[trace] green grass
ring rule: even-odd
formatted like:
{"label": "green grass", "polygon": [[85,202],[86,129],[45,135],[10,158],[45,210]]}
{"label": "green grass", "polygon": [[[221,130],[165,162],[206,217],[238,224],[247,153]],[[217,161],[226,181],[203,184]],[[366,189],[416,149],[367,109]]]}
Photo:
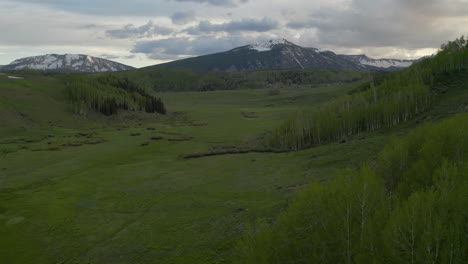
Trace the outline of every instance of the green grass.
{"label": "green grass", "polygon": [[[95,113],[87,117],[72,114],[63,99],[61,82],[51,77],[25,75],[26,80],[12,80],[0,75],[0,121],[2,125],[0,132],[0,263],[231,263],[236,255],[234,247],[243,233],[246,224],[259,218],[271,221],[285,207],[296,190],[315,180],[326,181],[339,168],[356,167],[362,163],[372,161],[391,135],[401,134],[415,126],[416,122],[397,129],[369,133],[352,137],[344,144],[334,143],[298,152],[282,153],[256,153],[216,156],[194,159],[182,159],[180,155],[208,151],[215,148],[253,144],[256,138],[278,126],[282,120],[298,109],[313,106],[354,89],[352,85],[323,86],[316,88],[280,89],[278,94],[270,95],[268,90],[245,90],[202,92],[164,93],[160,95],[170,113],[166,116],[152,114],[125,112],[107,118]],[[246,118],[243,112],[255,113]],[[160,136],[161,140],[150,140]]]}

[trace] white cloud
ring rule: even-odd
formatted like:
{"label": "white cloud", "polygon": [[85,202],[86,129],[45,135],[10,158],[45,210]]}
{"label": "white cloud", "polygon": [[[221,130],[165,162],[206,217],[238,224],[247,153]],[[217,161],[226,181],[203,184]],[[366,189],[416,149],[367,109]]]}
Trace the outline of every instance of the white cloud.
{"label": "white cloud", "polygon": [[178,38],[176,37],[167,39],[143,41],[137,43],[131,52],[136,53],[142,53],[148,55],[150,58],[162,60],[171,60],[183,58],[188,56],[192,56],[225,51],[240,46],[244,45],[247,43],[253,43],[257,37],[251,37],[243,35],[231,35],[215,38],[211,36],[201,36],[192,38],[182,37]]}
{"label": "white cloud", "polygon": [[226,50],[238,46],[270,38],[284,37],[300,45],[328,49],[344,54],[364,53],[374,57],[388,57],[403,58],[419,56],[426,52],[432,53],[442,43],[468,33],[465,26],[468,22],[468,0],[451,0],[449,5],[443,0],[314,0],[312,5],[311,0],[253,0],[249,1],[233,0],[139,0],[132,1],[96,0],[71,1],[59,0],[0,0],[0,53],[0,65],[9,63],[10,59],[43,53],[88,53],[95,56],[103,54],[115,57],[133,66],[145,66],[168,60]]}
{"label": "white cloud", "polygon": [[188,29],[185,31],[192,35],[198,35],[206,33],[221,32],[265,32],[270,31],[277,28],[279,24],[278,22],[269,18],[265,17],[261,19],[248,18],[244,18],[239,20],[234,20],[222,23],[212,23],[209,21],[202,21],[196,26]]}
{"label": "white cloud", "polygon": [[174,33],[174,29],[162,26],[158,26],[152,21],[147,22],[149,23],[137,27],[132,24],[128,24],[121,28],[108,30],[106,31],[106,35],[112,38],[123,39],[146,38],[150,38],[154,36],[163,35],[169,35]]}

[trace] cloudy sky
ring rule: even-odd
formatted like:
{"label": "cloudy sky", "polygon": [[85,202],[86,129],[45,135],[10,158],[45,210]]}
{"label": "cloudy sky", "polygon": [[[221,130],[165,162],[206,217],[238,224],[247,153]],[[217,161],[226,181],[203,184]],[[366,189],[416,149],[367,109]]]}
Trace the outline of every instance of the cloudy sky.
{"label": "cloudy sky", "polygon": [[366,54],[371,57],[414,58],[434,53],[442,43],[468,33],[468,0],[125,0],[0,0],[0,65],[7,64],[18,58],[51,53],[78,53],[107,58],[137,67],[146,66],[183,58],[228,50],[232,48],[275,38],[285,38],[301,46],[321,48],[344,54]]}

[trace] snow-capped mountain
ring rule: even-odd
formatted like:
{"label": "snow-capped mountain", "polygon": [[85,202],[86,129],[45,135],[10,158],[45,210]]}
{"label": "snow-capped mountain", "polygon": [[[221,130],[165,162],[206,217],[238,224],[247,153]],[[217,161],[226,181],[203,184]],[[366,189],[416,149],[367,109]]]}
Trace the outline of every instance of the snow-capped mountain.
{"label": "snow-capped mountain", "polygon": [[95,72],[109,72],[122,71],[134,69],[133,67],[105,59],[95,57],[87,55],[75,54],[67,54],[63,55],[51,54],[46,55],[29,57],[16,60],[2,68],[4,70],[19,70],[23,69],[44,70],[52,70],[64,72],[86,72],[90,73]]}
{"label": "snow-capped mountain", "polygon": [[299,46],[285,39],[274,39],[263,42],[252,44],[236,48],[229,51],[180,60],[154,66],[156,67],[176,67],[189,68],[196,71],[231,71],[254,70],[279,69],[340,69],[363,70],[394,70],[410,66],[415,61],[407,60],[385,59],[373,59],[363,55],[340,55],[330,51],[323,50],[316,48],[307,48]]}
{"label": "snow-capped mountain", "polygon": [[410,60],[388,59],[374,59],[370,58],[365,55],[343,55],[345,56],[356,61],[356,63],[360,63],[361,65],[365,65],[371,67],[388,69],[395,68],[403,68],[411,66],[415,61],[414,60]]}

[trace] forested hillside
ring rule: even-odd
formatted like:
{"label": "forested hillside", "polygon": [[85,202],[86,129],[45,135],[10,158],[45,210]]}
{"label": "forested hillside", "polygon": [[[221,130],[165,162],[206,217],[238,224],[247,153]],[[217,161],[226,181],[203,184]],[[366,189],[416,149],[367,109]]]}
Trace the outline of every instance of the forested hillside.
{"label": "forested hillside", "polygon": [[[250,226],[238,249],[241,256],[239,263],[271,264],[304,263],[446,263],[461,264],[466,262],[468,249],[467,232],[468,215],[466,211],[468,187],[468,168],[466,160],[468,153],[468,113],[452,114],[458,112],[466,112],[468,104],[467,91],[468,46],[463,37],[443,45],[436,57],[425,60],[404,71],[392,74],[379,85],[371,85],[364,91],[355,90],[346,96],[322,105],[315,110],[310,110],[294,114],[268,139],[270,144],[296,150],[358,133],[396,126],[426,111],[451,117],[442,121],[431,118],[404,137],[391,139],[375,159],[369,156],[369,161],[356,168],[340,169],[326,182],[315,181],[301,191],[275,221],[258,221]],[[444,93],[453,88],[449,84],[456,80],[463,80],[456,84],[459,99],[442,103]]]}
{"label": "forested hillside", "polygon": [[296,150],[339,139],[366,131],[371,131],[383,128],[388,128],[410,120],[430,108],[435,92],[431,90],[435,81],[468,69],[468,47],[463,37],[453,42],[443,45],[441,51],[433,58],[428,58],[400,72],[393,73],[378,85],[371,83],[367,90],[350,94],[336,99],[322,105],[312,110],[301,111],[294,114],[279,127],[267,139],[267,144],[275,147]]}
{"label": "forested hillside", "polygon": [[120,76],[127,77],[142,86],[158,92],[167,91],[203,91],[224,90],[247,89],[270,88],[276,88],[296,86],[311,87],[327,84],[347,83],[382,74],[377,72],[344,70],[287,70],[265,71],[222,72],[195,72],[189,69],[175,68],[145,68],[139,70],[115,73],[116,76]]}
{"label": "forested hillside", "polygon": [[468,257],[468,244],[466,239],[468,216],[466,212],[468,187],[467,176],[468,168],[466,160],[468,153],[468,114],[462,114],[438,124],[427,124],[417,129],[403,139],[390,142],[384,150],[379,153],[375,168],[364,164],[359,170],[342,170],[329,183],[313,183],[301,192],[298,196],[278,218],[277,223],[273,226],[260,222],[253,226],[241,245],[243,257],[242,263],[268,264],[282,263],[464,263]]}

